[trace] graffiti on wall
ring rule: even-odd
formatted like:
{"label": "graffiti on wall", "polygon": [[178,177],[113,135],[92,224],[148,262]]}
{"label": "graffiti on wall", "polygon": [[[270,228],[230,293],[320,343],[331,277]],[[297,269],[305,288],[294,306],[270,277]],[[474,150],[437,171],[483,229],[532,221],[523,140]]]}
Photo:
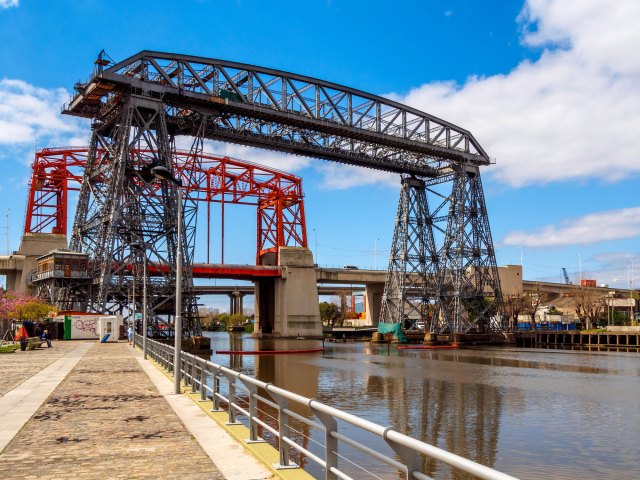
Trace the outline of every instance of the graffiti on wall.
{"label": "graffiti on wall", "polygon": [[98,318],[93,316],[83,317],[78,317],[74,316],[72,319],[72,327],[71,338],[76,339],[91,339],[98,338],[99,334],[98,329]]}

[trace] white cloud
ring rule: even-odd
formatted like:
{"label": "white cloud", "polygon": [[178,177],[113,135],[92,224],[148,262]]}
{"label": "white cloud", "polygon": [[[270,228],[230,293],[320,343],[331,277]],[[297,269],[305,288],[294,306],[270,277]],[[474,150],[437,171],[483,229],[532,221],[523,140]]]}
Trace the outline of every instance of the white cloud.
{"label": "white cloud", "polygon": [[19,6],[19,0],[0,0],[0,9],[4,9],[12,7],[15,7]]}
{"label": "white cloud", "polygon": [[[640,20],[640,10],[638,2],[625,0],[604,1],[600,0],[582,0],[578,2],[569,2],[558,0],[528,0],[520,17],[524,24],[525,30],[524,43],[534,46],[543,46],[556,43],[569,44],[573,52],[598,65],[610,68],[613,71],[632,74],[637,74],[640,69],[640,56],[632,54],[629,49],[639,46],[640,36],[637,25]],[[536,30],[531,31],[533,24]]]}
{"label": "white cloud", "polygon": [[438,82],[426,84],[411,91],[399,100],[469,129],[497,163],[487,171],[495,178],[514,187],[543,182],[595,177],[608,181],[616,181],[640,172],[640,137],[634,133],[640,131],[640,56],[634,53],[640,43],[640,2],[586,0],[578,2],[564,2],[560,0],[528,0],[520,18],[524,24],[523,43],[544,48],[538,61],[524,61],[509,73],[485,77],[471,77],[461,86],[451,82]]}
{"label": "white cloud", "polygon": [[214,152],[218,154],[251,162],[270,167],[279,170],[293,173],[309,166],[313,162],[310,158],[267,150],[249,147],[230,143],[218,142],[206,142],[205,150]]}
{"label": "white cloud", "polygon": [[328,190],[335,189],[346,189],[358,186],[380,184],[392,187],[399,188],[400,184],[400,176],[394,173],[363,168],[349,165],[345,165],[332,162],[325,162],[318,165],[318,169],[321,173],[323,177],[320,187]]}
{"label": "white cloud", "polygon": [[610,266],[618,267],[622,266],[626,267],[629,263],[635,259],[636,255],[632,253],[628,252],[609,252],[607,253],[599,253],[592,255],[589,259],[589,261],[608,264]]}
{"label": "white cloud", "polygon": [[67,145],[79,141],[81,146],[87,144],[89,139],[88,122],[76,118],[60,115],[61,105],[69,100],[70,95],[65,89],[50,89],[38,88],[20,80],[2,79],[0,83],[0,145],[12,147],[46,147]]}
{"label": "white cloud", "polygon": [[[215,141],[205,140],[204,147],[205,152],[221,156],[225,156],[262,165],[279,170],[293,173],[309,166],[312,161],[310,158],[286,154],[273,151],[255,148],[229,143]],[[182,136],[176,138],[176,148],[180,150],[184,150],[188,151],[192,146],[193,138]]]}
{"label": "white cloud", "polygon": [[517,231],[508,233],[502,243],[506,245],[514,245],[526,247],[557,247],[571,245],[583,245],[592,244],[603,241],[609,241],[640,236],[640,207],[633,207],[624,209],[601,212],[586,215],[580,218],[566,221],[557,226],[549,225],[531,233]]}

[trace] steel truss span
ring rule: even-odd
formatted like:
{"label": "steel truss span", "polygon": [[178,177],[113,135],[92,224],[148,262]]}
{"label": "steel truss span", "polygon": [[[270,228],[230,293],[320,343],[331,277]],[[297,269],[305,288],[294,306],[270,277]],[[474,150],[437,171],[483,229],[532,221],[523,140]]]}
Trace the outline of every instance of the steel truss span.
{"label": "steel truss span", "polygon": [[67,108],[66,113],[95,119],[107,108],[118,103],[128,94],[162,99],[166,109],[168,132],[177,135],[194,135],[200,132],[202,118],[206,119],[202,134],[206,138],[244,144],[394,172],[434,177],[451,162],[485,165],[490,163],[489,157],[469,132],[439,118],[381,97],[325,81],[286,72],[234,62],[167,53],[144,51],[112,66],[100,57],[96,74],[88,83],[75,85],[78,93]]}
{"label": "steel truss span", "polygon": [[[126,183],[132,149],[155,151],[151,158],[139,164],[141,169],[161,165],[175,172],[172,155],[176,136],[192,137],[191,157],[196,159],[183,173],[183,178],[197,178],[199,167],[198,161],[205,139],[231,142],[392,172],[417,181],[401,193],[402,210],[412,217],[394,237],[399,254],[390,260],[385,294],[388,308],[383,308],[380,321],[408,325],[405,318],[439,312],[429,323],[434,331],[485,331],[500,321],[502,304],[499,282],[494,273],[495,260],[478,167],[490,164],[491,160],[470,132],[437,117],[384,98],[344,86],[296,74],[234,62],[176,54],[144,51],[116,64],[101,53],[90,81],[76,84],[76,94],[63,110],[67,114],[93,119],[91,144],[72,239],[72,248],[93,250],[102,269],[96,279],[101,288],[96,300],[102,303],[111,284],[106,271],[129,238],[138,240],[136,222],[149,218],[165,227],[175,226],[176,188],[164,185],[160,202],[141,197],[137,181]],[[185,202],[185,244],[192,245],[197,202]],[[169,265],[175,256],[176,240],[174,233],[161,246]],[[100,149],[107,151],[109,164],[100,165],[94,152]],[[425,198],[436,192],[431,204],[438,206],[431,212]],[[97,178],[103,179],[104,188],[96,187]],[[451,186],[450,193],[433,187]],[[437,248],[437,261],[433,261],[433,248]],[[411,250],[402,258],[402,248]],[[187,276],[186,290],[192,279]]]}
{"label": "steel truss span", "polygon": [[[210,203],[255,205],[257,209],[257,263],[277,262],[278,246],[307,246],[302,185],[301,178],[279,170],[235,159],[203,153],[195,160],[189,152],[175,151],[172,158],[178,178],[182,179],[185,202],[205,202],[207,210],[207,236],[210,231]],[[68,195],[70,191],[79,191],[85,175],[89,152],[88,147],[63,147],[37,150],[32,167],[24,233],[44,233],[67,234]],[[123,258],[124,263],[120,265],[113,264],[111,280],[114,285],[107,299],[106,311],[116,312],[129,309],[134,282],[137,293],[136,304],[141,301],[143,267],[136,264],[136,251],[130,251],[131,258]],[[63,309],[86,308],[100,310],[94,303],[93,292],[88,282],[63,279],[48,287],[59,292],[54,300]],[[144,166],[152,162],[156,152],[148,150],[131,150],[126,178],[132,187],[157,200],[162,198],[162,184],[145,179]],[[148,249],[147,254],[148,259],[149,289],[150,308],[154,309],[154,303],[161,303],[171,291],[166,286],[170,272],[165,257],[156,253],[163,249]],[[98,149],[94,153],[97,163],[107,168],[110,158],[106,150]],[[155,317],[163,317],[158,313],[168,309],[155,304]],[[98,177],[93,180],[101,188],[105,178]],[[148,238],[149,232],[141,230],[138,234]],[[191,259],[194,245],[190,244],[188,249]],[[83,236],[82,229],[76,229],[79,236]],[[81,245],[88,254],[92,251]],[[83,305],[77,303],[81,296]],[[141,311],[141,303],[135,309]],[[98,266],[91,263],[90,268]]]}
{"label": "steel truss span", "polygon": [[[185,198],[190,201],[206,202],[207,206],[207,233],[211,232],[210,213],[210,203],[257,205],[257,263],[262,265],[264,256],[272,253],[276,261],[278,246],[307,246],[302,179],[289,173],[250,162],[207,153],[201,154],[199,171],[194,183],[188,183],[189,177],[183,173],[193,161],[187,152],[176,150],[174,154],[174,161],[178,175],[183,181]],[[87,161],[88,147],[61,147],[41,149],[36,152],[32,167],[28,198],[24,233],[40,233],[67,234],[68,192],[79,191]],[[152,162],[153,151],[131,151],[132,165]],[[150,185],[150,192],[157,196],[161,188],[158,183]],[[97,150],[98,157],[106,157],[106,150]],[[211,242],[207,237],[207,246]]]}

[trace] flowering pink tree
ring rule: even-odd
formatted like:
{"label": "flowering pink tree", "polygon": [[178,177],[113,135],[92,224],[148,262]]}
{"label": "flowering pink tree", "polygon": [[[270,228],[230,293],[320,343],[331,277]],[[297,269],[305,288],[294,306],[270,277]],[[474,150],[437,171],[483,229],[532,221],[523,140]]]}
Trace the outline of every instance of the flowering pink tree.
{"label": "flowering pink tree", "polygon": [[15,318],[21,320],[29,320],[36,321],[46,316],[49,311],[56,308],[49,305],[39,297],[21,292],[10,292],[2,291],[0,294],[0,319],[8,319]]}

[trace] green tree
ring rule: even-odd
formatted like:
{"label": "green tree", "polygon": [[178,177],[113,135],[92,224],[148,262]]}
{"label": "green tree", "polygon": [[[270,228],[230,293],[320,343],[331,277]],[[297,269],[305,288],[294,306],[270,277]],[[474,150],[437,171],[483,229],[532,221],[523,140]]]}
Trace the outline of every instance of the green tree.
{"label": "green tree", "polygon": [[319,305],[321,319],[323,323],[329,326],[336,326],[341,317],[341,313],[340,310],[336,304],[328,302],[321,302]]}
{"label": "green tree", "polygon": [[18,305],[11,311],[12,316],[22,321],[39,321],[46,317],[51,310],[55,310],[55,307],[51,306],[39,299],[34,299]]}
{"label": "green tree", "polygon": [[230,316],[231,315],[225,312],[221,313],[217,316],[217,320],[220,324],[220,330],[226,330],[227,326],[230,325],[229,320]]}
{"label": "green tree", "polygon": [[236,313],[236,314],[231,315],[228,320],[227,325],[234,326],[242,325],[245,321],[245,317],[244,315],[240,313]]}

